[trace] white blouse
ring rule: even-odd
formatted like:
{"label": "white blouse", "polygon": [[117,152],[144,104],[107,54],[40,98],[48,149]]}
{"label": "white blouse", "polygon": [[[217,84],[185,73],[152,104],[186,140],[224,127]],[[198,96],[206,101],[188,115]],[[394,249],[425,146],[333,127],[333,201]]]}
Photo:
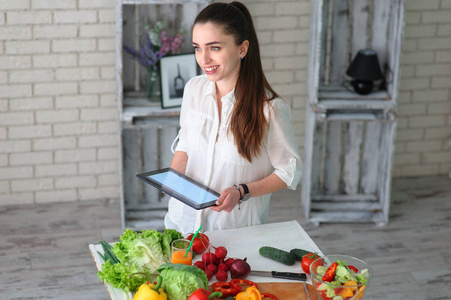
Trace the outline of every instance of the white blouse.
{"label": "white blouse", "polygon": [[[178,142],[175,151],[187,152],[188,158],[186,169],[186,175],[220,193],[227,187],[242,183],[246,184],[263,179],[273,173],[286,183],[289,189],[295,189],[302,176],[302,162],[290,119],[290,108],[285,102],[277,98],[269,102],[273,109],[268,105],[265,109],[265,115],[270,121],[269,131],[265,136],[259,157],[254,157],[251,163],[239,154],[232,135],[227,133],[229,119],[235,103],[234,90],[222,98],[222,110],[220,119],[218,113],[218,109],[215,99],[215,84],[207,79],[206,74],[191,79],[185,86],[180,118],[180,132],[174,143]],[[266,223],[271,195],[267,194],[259,197],[252,197],[247,201],[242,203],[239,210],[238,205],[229,213],[224,211],[218,212],[208,209],[196,210],[173,198],[169,200],[168,212],[165,218],[165,227],[176,229],[184,234],[194,232],[202,225],[202,231],[216,230],[241,227]]]}

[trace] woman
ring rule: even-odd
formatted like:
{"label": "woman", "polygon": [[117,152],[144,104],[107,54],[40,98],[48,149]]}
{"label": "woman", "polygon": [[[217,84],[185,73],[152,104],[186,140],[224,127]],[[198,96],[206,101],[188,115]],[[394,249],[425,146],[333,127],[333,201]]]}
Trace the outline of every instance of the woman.
{"label": "woman", "polygon": [[174,199],[170,199],[168,213],[165,218],[166,228],[173,228],[185,233],[193,232],[202,225],[204,231],[240,227],[266,223],[271,193],[286,187],[295,189],[302,175],[300,154],[290,122],[290,109],[270,86],[265,78],[262,68],[257,37],[251,16],[247,8],[240,2],[227,3],[214,3],[203,9],[193,23],[192,40],[197,62],[206,74],[190,80],[185,87],[180,119],[181,129],[177,138],[178,142],[171,165],[172,168],[221,193],[216,206],[197,211]]}

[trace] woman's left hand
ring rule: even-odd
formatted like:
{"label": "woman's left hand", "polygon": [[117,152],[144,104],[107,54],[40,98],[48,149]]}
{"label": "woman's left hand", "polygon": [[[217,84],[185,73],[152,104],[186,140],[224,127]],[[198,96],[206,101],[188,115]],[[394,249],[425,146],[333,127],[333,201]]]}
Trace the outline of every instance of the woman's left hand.
{"label": "woman's left hand", "polygon": [[224,189],[219,197],[216,202],[216,206],[211,206],[210,208],[215,211],[219,212],[222,211],[231,212],[233,209],[238,203],[241,196],[239,190],[238,190],[234,187],[229,187],[225,189]]}

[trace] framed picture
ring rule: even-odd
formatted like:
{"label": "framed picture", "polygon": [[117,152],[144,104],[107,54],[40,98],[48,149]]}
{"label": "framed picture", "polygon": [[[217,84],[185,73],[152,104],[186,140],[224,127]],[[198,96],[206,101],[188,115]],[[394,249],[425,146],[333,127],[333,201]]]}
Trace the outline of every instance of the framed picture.
{"label": "framed picture", "polygon": [[197,75],[197,69],[196,65],[195,54],[181,54],[183,55],[178,55],[163,57],[160,62],[161,78],[162,108],[172,108],[181,106],[182,102],[184,87],[188,80]]}

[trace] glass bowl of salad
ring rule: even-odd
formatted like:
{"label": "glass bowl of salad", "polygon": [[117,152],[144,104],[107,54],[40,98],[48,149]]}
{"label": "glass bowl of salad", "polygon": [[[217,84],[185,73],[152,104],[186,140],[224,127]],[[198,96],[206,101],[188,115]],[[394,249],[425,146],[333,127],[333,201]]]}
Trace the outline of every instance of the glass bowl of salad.
{"label": "glass bowl of salad", "polygon": [[318,299],[323,300],[351,300],[362,299],[368,287],[373,275],[372,267],[363,261],[354,257],[345,255],[330,255],[318,258],[311,263],[310,270],[312,283],[317,294]]}

